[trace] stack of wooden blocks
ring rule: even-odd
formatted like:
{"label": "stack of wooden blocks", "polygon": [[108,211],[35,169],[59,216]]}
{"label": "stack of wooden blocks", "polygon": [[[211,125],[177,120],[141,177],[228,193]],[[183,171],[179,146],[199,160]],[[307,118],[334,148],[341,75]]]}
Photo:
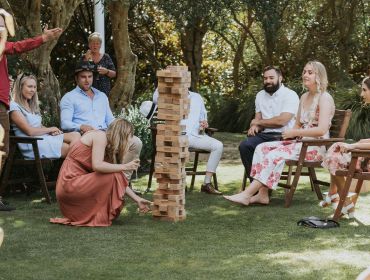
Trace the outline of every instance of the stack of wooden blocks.
{"label": "stack of wooden blocks", "polygon": [[157,179],[158,187],[153,196],[153,217],[163,220],[174,221],[184,220],[186,218],[185,205],[185,196],[186,178],[185,165],[189,158],[188,145],[188,138],[185,134],[186,129],[185,125],[181,125],[181,121],[187,118],[189,110],[188,88],[190,87],[191,76],[186,66],[169,66],[164,70],[157,71],[158,81],[158,119],[165,122],[157,125],[156,147],[155,170],[155,178]]}

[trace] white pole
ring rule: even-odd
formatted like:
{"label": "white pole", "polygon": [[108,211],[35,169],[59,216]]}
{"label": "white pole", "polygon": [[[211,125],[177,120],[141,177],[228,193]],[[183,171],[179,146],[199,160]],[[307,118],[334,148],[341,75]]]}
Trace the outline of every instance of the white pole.
{"label": "white pole", "polygon": [[100,33],[102,37],[102,43],[100,51],[103,53],[105,53],[105,32],[104,13],[104,7],[102,1],[103,0],[93,0],[94,2],[94,15],[95,31]]}

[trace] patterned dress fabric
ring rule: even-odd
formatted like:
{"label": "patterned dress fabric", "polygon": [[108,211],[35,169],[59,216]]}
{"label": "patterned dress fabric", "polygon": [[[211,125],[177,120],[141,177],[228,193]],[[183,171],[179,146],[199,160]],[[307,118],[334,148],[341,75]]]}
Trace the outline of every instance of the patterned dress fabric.
{"label": "patterned dress fabric", "polygon": [[118,217],[123,207],[123,198],[128,182],[123,172],[109,173],[101,173],[93,171],[92,166],[92,148],[79,141],[73,146],[63,164],[58,177],[56,189],[56,194],[59,205],[64,218],[53,218],[49,221],[54,223],[77,226],[89,226],[93,227],[102,226],[110,226],[113,220]]}
{"label": "patterned dress fabric", "polygon": [[[285,141],[276,141],[263,143],[257,146],[253,158],[251,173],[251,177],[257,180],[266,186],[271,189],[276,189],[282,173],[286,160],[297,160],[299,156],[302,145],[303,144],[294,140],[287,140]],[[301,116],[300,121],[302,130],[318,126],[319,108],[318,103],[320,95],[316,95],[310,108],[306,112],[301,107]],[[317,147],[308,147],[305,159],[309,161],[319,161],[323,160],[326,150],[324,146],[320,147],[316,146]],[[329,131],[321,138],[324,139],[329,138]],[[330,119],[330,124],[334,113],[334,107]],[[325,92],[324,94],[329,94]]]}
{"label": "patterned dress fabric", "polygon": [[[329,148],[327,153],[322,164],[323,167],[327,168],[332,175],[336,175],[335,174],[337,170],[342,170],[347,169],[348,166],[351,160],[351,153],[344,153],[340,151],[340,144],[342,143],[335,143]],[[359,158],[356,168],[358,169],[362,169],[364,171],[370,171],[370,162],[368,162],[367,166],[364,166],[363,162],[363,158]]]}

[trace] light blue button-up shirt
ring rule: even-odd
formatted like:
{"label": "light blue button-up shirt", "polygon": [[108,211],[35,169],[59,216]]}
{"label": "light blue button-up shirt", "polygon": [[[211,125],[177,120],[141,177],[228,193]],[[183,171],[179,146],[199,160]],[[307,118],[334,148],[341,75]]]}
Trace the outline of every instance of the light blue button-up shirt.
{"label": "light blue button-up shirt", "polygon": [[105,130],[114,119],[114,117],[109,106],[109,102],[107,96],[102,92],[92,87],[94,94],[92,100],[81,88],[77,87],[64,95],[60,102],[61,116],[61,129],[68,131],[80,131],[80,125],[89,125],[97,129],[101,129]]}

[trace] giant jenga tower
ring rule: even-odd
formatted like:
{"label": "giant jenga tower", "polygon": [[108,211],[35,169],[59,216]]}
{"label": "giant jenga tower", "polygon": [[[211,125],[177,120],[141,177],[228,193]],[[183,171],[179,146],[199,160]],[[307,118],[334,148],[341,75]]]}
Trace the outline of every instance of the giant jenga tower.
{"label": "giant jenga tower", "polygon": [[157,179],[158,187],[153,196],[153,217],[163,220],[174,221],[184,220],[186,216],[185,209],[185,196],[186,178],[185,165],[189,158],[188,147],[188,138],[185,134],[185,126],[181,124],[181,120],[186,119],[188,115],[189,109],[188,89],[190,86],[191,76],[186,66],[169,66],[164,70],[157,71],[158,81],[158,119],[165,122],[157,125],[155,171],[155,178]]}

